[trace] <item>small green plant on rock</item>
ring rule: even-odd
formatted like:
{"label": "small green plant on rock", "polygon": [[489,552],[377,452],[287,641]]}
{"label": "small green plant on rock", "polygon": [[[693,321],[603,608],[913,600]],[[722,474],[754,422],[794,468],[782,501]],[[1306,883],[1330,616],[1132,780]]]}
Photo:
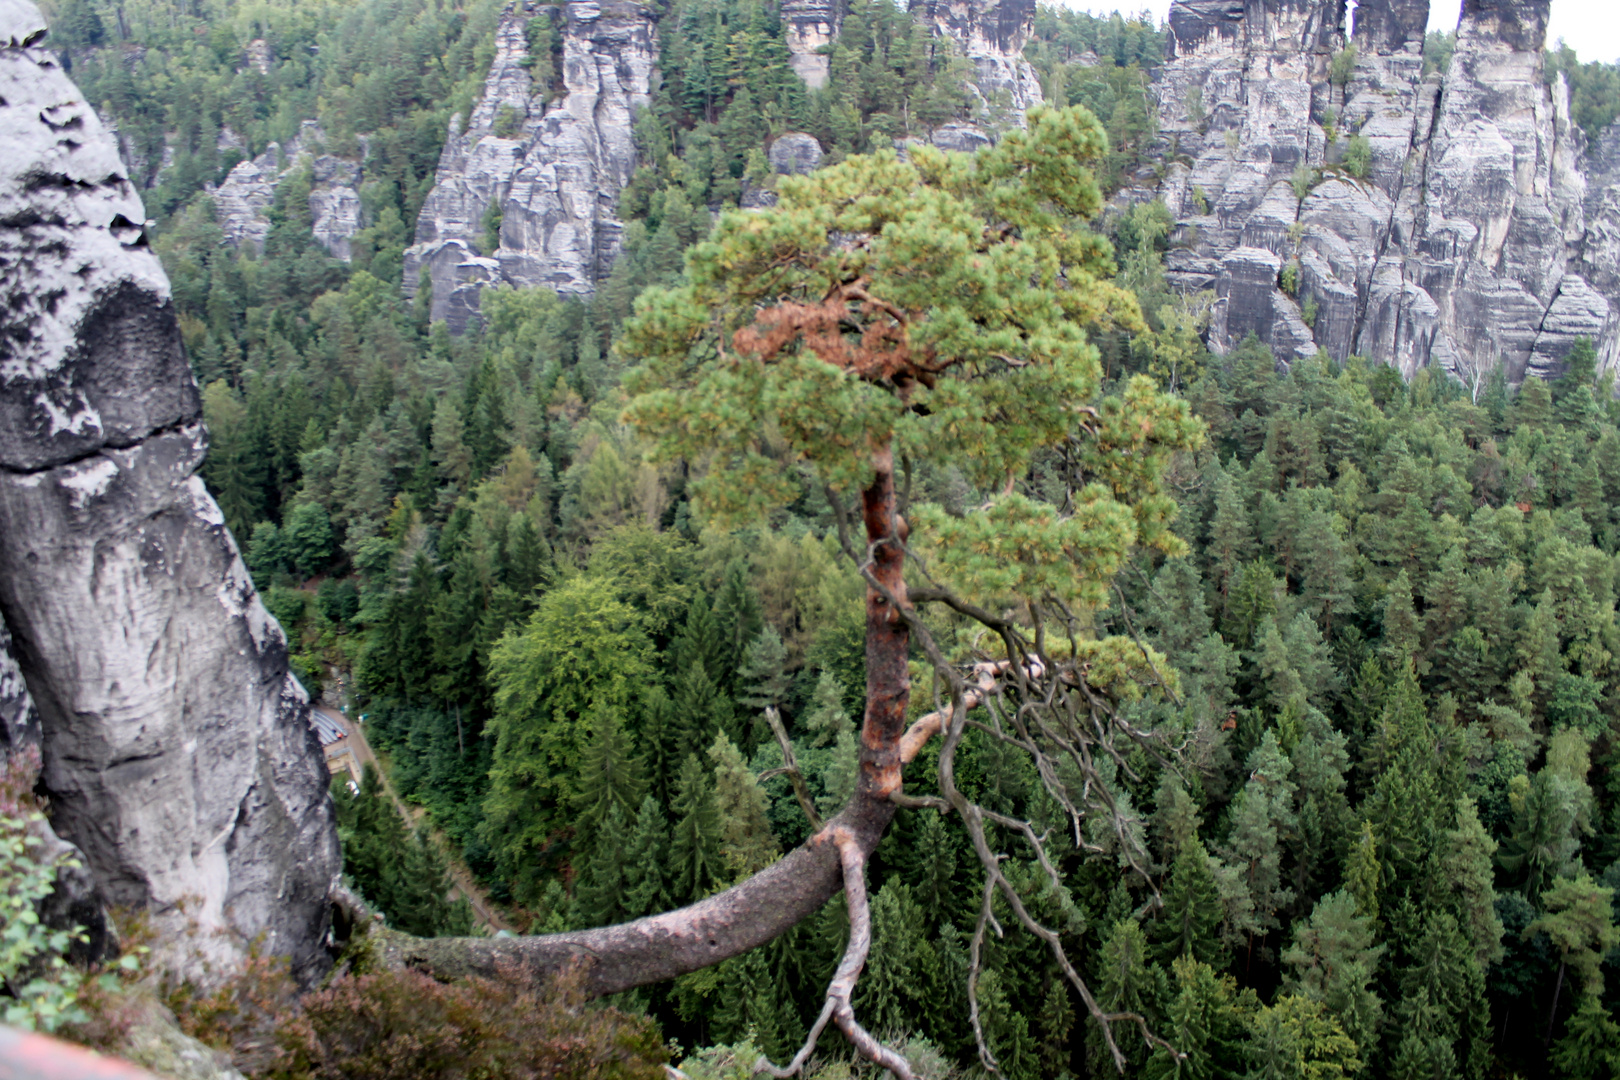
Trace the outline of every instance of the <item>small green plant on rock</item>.
{"label": "small green plant on rock", "polygon": [[1291,261],[1283,266],[1280,277],[1280,285],[1283,291],[1291,296],[1297,295],[1299,284],[1299,262]]}
{"label": "small green plant on rock", "polygon": [[1358,134],[1351,137],[1342,161],[1344,169],[1352,176],[1358,179],[1366,179],[1370,173],[1372,165],[1372,151],[1370,142],[1365,136]]}
{"label": "small green plant on rock", "polygon": [[1302,202],[1321,179],[1320,171],[1301,161],[1296,168],[1290,180],[1291,187],[1298,201]]}
{"label": "small green plant on rock", "polygon": [[1347,85],[1353,75],[1357,60],[1357,51],[1355,45],[1350,45],[1335,54],[1330,65],[1330,82],[1342,88]]}
{"label": "small green plant on rock", "polygon": [[1306,297],[1302,307],[1302,319],[1308,327],[1314,329],[1319,312],[1319,306],[1315,297]]}
{"label": "small green plant on rock", "polygon": [[[72,857],[47,857],[42,851],[43,808],[32,790],[40,766],[37,748],[9,754],[0,767],[0,987],[7,996],[0,1003],[0,1019],[13,1027],[54,1032],[64,1025],[87,1023],[90,1018],[81,1002],[84,992],[96,985],[67,960],[72,945],[86,940],[83,927],[56,928],[41,922],[37,906],[52,892],[59,869],[79,866]],[[119,970],[132,970],[138,963],[133,954],[118,963]],[[106,975],[109,990],[116,985],[116,976]]]}

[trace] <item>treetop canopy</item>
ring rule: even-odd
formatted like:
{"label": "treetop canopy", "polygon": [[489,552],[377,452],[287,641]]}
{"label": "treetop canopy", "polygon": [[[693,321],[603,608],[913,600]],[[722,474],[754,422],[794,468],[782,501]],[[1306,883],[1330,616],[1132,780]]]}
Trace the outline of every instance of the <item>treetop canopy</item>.
{"label": "treetop canopy", "polygon": [[[1031,110],[1027,127],[970,156],[922,146],[855,157],[807,176],[783,178],[775,208],[725,213],[712,236],[689,252],[685,284],[644,294],[617,347],[642,365],[626,379],[634,398],[626,415],[665,459],[684,458],[706,469],[693,493],[720,521],[749,518],[798,498],[804,467],[834,491],[861,489],[871,481],[878,452],[960,468],[980,489],[996,491],[980,521],[954,522],[935,509],[919,511],[970,596],[1054,594],[1093,602],[1134,542],[1179,549],[1166,528],[1175,508],[1157,484],[1172,451],[1197,445],[1203,428],[1186,407],[1141,378],[1099,403],[1103,369],[1086,327],[1142,328],[1135,297],[1113,284],[1113,249],[1086,225],[1103,204],[1091,167],[1106,150],[1106,137],[1092,114],[1078,107]],[[1039,508],[1012,491],[1038,451],[1060,447],[1069,462],[1070,496],[1065,506]],[[962,561],[986,558],[1015,560],[1022,568],[995,574]]]}

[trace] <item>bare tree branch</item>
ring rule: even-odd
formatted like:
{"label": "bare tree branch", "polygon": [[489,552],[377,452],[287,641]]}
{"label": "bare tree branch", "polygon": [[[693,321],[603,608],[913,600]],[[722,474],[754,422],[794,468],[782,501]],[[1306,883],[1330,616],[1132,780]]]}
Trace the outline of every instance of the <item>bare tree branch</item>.
{"label": "bare tree branch", "polygon": [[905,1058],[873,1037],[855,1020],[852,996],[871,946],[871,920],[865,885],[866,854],[854,838],[841,830],[833,829],[831,834],[840,854],[850,926],[849,940],[845,952],[829,985],[824,1006],[802,1047],[786,1067],[777,1067],[762,1054],[753,1071],[782,1079],[800,1075],[830,1019],[859,1053],[888,1070],[900,1080],[913,1080],[913,1074]]}
{"label": "bare tree branch", "polygon": [[761,781],[777,775],[787,775],[800,806],[811,826],[812,832],[819,832],[823,827],[823,822],[797,762],[791,742],[782,723],[779,712],[774,706],[767,706],[764,711],[767,722],[776,738],[783,754],[785,764],[782,768],[769,770],[760,776]]}

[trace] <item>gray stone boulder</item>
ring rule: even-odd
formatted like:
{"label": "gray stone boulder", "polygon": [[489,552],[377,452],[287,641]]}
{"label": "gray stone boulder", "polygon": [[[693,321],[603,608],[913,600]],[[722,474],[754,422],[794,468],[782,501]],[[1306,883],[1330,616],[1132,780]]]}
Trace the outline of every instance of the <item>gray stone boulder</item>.
{"label": "gray stone boulder", "polygon": [[814,171],[819,165],[823,156],[823,149],[817,139],[807,133],[789,132],[780,136],[770,145],[769,162],[773,172],[780,175],[801,175]]}
{"label": "gray stone boulder", "polygon": [[[37,724],[54,830],[81,851],[97,892],[109,903],[147,910],[158,933],[158,962],[196,977],[245,955],[251,941],[290,959],[298,977],[313,980],[326,965],[327,894],[341,867],[324,762],[308,717],[308,699],[289,671],[286,639],[258,599],[234,541],[197,471],[206,448],[197,390],[186,362],[167,280],[145,237],[143,208],[117,156],[115,143],[49,52],[14,44],[0,49],[0,122],[8,133],[7,154],[0,164],[0,299],[10,314],[7,356],[0,363],[0,610],[15,667],[0,664],[9,715],[23,715],[15,684],[20,673]],[[0,40],[27,42],[45,25],[30,3],[8,0],[0,10]]]}

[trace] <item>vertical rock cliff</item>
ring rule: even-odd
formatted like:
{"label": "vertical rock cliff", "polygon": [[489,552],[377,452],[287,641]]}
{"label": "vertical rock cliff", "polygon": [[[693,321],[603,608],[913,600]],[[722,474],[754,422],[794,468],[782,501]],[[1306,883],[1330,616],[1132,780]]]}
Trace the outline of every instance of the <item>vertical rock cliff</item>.
{"label": "vertical rock cliff", "polygon": [[837,39],[846,7],[845,0],[781,0],[780,11],[792,68],[810,88],[819,89],[826,85],[830,70],[828,57],[819,51]]}
{"label": "vertical rock cliff", "polygon": [[1032,67],[1021,55],[1033,29],[1036,0],[913,0],[909,9],[915,13],[920,9],[937,34],[950,40],[958,52],[972,63],[975,77],[973,87],[987,116],[1004,123],[1021,124],[1026,110],[1042,101],[1042,91]]}
{"label": "vertical rock cliff", "polygon": [[361,204],[358,192],[362,180],[363,164],[324,153],[325,135],[317,121],[309,120],[302,123],[299,135],[283,146],[272,142],[259,156],[236,164],[212,192],[222,230],[232,244],[248,244],[261,251],[270,229],[269,212],[274,203],[276,187],[296,169],[307,167],[311,172],[310,208],[314,238],[331,254],[346,262],[350,259],[350,242],[360,229]]}
{"label": "vertical rock cliff", "polygon": [[1422,74],[1422,42],[1429,6],[1421,0],[1361,0],[1347,36],[1343,0],[1176,0],[1170,15],[1169,62],[1156,85],[1164,131],[1192,164],[1172,164],[1161,192],[1178,221],[1178,245],[1166,262],[1182,287],[1215,289],[1210,345],[1222,352],[1253,331],[1284,360],[1325,348],[1337,358],[1357,352],[1398,367],[1407,376],[1432,363],[1475,385],[1498,365],[1516,382],[1528,372],[1554,374],[1577,337],[1593,338],[1608,369],[1616,359],[1615,236],[1620,235],[1620,207],[1591,189],[1585,170],[1609,168],[1601,154],[1588,160],[1562,88],[1544,86],[1542,60],[1548,0],[1468,0],[1462,11],[1456,52],[1446,76]]}
{"label": "vertical rock cliff", "polygon": [[[481,97],[464,130],[454,118],[433,189],[418,218],[415,245],[406,252],[404,284],[413,296],[424,271],[432,285],[432,315],[460,333],[477,311],[479,289],[491,284],[542,285],[570,294],[589,293],[607,273],[620,244],[623,227],[616,215],[617,198],[634,170],[634,110],[650,101],[657,51],[653,21],[647,9],[632,0],[570,0],[553,31],[562,37],[561,91],[548,103],[531,76],[526,29],[531,18],[552,18],[555,8],[525,0],[506,11],[498,28],[496,53]],[[498,242],[492,246],[484,238],[496,225],[492,207],[498,212]]]}
{"label": "vertical rock cliff", "polygon": [[49,52],[32,47],[45,32],[38,9],[23,0],[0,0],[0,123],[8,151],[0,166],[0,299],[9,315],[0,355],[0,620],[10,635],[0,663],[0,699],[10,740],[37,729],[55,830],[81,850],[103,900],[150,911],[168,962],[198,972],[200,960],[236,958],[256,938],[309,979],[323,966],[328,892],[340,866],[323,759],[308,721],[306,694],[288,672],[285,638],[258,600],[234,542],[197,472],[206,445],[196,388],[184,356],[167,281],[145,238],[143,208],[118,158],[115,144]]}

